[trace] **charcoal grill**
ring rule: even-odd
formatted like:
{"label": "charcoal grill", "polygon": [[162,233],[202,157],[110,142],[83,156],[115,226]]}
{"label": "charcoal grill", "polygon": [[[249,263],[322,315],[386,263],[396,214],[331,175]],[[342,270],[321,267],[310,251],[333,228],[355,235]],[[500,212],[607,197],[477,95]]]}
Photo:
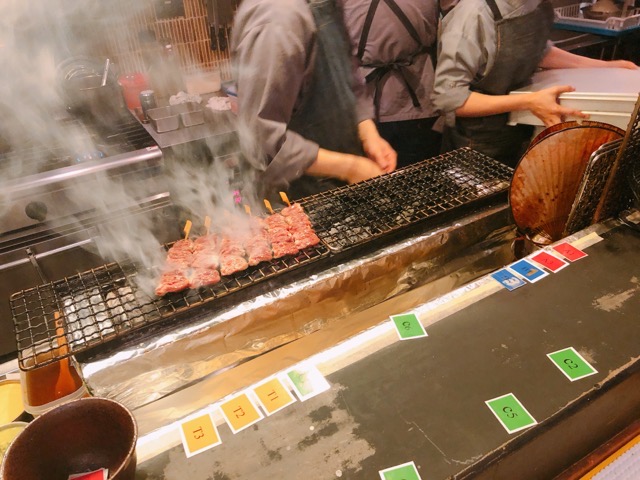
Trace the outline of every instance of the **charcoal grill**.
{"label": "charcoal grill", "polygon": [[[361,244],[383,237],[412,225],[449,213],[479,205],[481,201],[506,193],[513,170],[471,149],[465,148],[427,160],[396,172],[350,186],[322,193],[300,200],[322,242],[317,246],[306,249],[297,255],[261,264],[223,279],[214,286],[167,295],[161,298],[144,293],[136,284],[136,277],[147,273],[132,263],[113,263],[56,281],[18,292],[10,300],[21,369],[27,370],[53,362],[61,358],[83,352],[148,326],[169,320],[195,308],[259,282]],[[66,322],[64,333],[56,333],[54,317],[57,311]],[[68,353],[61,355],[58,347],[62,342],[68,345]]]}
{"label": "charcoal grill", "polygon": [[320,193],[302,200],[301,203],[311,219],[317,234],[334,252],[339,252],[404,228],[492,197],[507,190],[514,170],[480,153],[468,148],[464,148],[429,159],[389,174],[381,176],[361,183]]}
{"label": "charcoal grill", "polygon": [[[230,276],[223,277],[219,283],[211,286],[169,294],[163,297],[147,294],[137,286],[136,277],[143,274],[151,274],[131,263],[112,263],[82,273],[16,293],[11,298],[11,312],[14,320],[19,362],[21,370],[30,370],[85,351],[97,345],[103,344],[132,331],[176,316],[181,313],[284,272],[289,271],[323,257],[330,251],[323,243],[303,250],[296,255],[262,263]],[[65,332],[56,331],[54,316],[57,311],[65,321]],[[59,347],[62,343],[69,346],[67,354],[60,354]]]}

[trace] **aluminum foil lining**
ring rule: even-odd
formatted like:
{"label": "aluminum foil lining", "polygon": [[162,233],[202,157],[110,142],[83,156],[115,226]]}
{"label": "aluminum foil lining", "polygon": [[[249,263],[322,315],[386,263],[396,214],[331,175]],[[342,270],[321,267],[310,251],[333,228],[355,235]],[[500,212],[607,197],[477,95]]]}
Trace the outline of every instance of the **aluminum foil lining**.
{"label": "aluminum foil lining", "polygon": [[[341,321],[348,322],[354,313],[361,312],[402,293],[437,280],[448,290],[456,288],[509,261],[510,245],[515,229],[506,205],[499,205],[471,214],[452,224],[433,229],[360,256],[356,248],[352,250],[353,259],[244,301],[221,308],[212,303],[205,315],[194,318],[177,318],[172,329],[140,340],[137,344],[99,358],[83,361],[79,365],[86,384],[94,395],[114,399],[133,409],[151,403],[204,378],[209,377],[271,350]],[[491,254],[500,251],[503,259]]]}

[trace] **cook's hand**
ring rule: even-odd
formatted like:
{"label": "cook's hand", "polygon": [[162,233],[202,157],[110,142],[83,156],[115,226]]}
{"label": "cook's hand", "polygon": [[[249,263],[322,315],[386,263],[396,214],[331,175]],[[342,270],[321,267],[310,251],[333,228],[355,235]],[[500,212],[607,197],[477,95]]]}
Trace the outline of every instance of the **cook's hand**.
{"label": "cook's hand", "polygon": [[363,142],[363,149],[368,158],[372,160],[379,165],[382,170],[387,173],[394,171],[397,164],[397,153],[386,140],[379,136],[376,138],[369,139],[365,142]]}
{"label": "cook's hand", "polygon": [[589,115],[577,110],[560,105],[557,100],[560,94],[575,91],[573,87],[567,85],[563,86],[556,86],[547,88],[530,94],[529,105],[529,110],[544,123],[545,126],[548,127],[563,122],[566,117],[570,116],[587,119]]}
{"label": "cook's hand", "polygon": [[347,163],[349,166],[343,179],[350,184],[351,184],[366,180],[386,173],[378,163],[368,158],[352,155],[347,155]]}
{"label": "cook's hand", "polygon": [[612,60],[607,62],[606,66],[612,68],[621,68],[634,70],[639,68],[636,64],[630,61],[624,60]]}
{"label": "cook's hand", "polygon": [[387,141],[380,136],[374,123],[371,119],[361,122],[358,126],[360,139],[362,143],[363,149],[367,157],[377,163],[384,172],[387,173],[394,171],[397,164],[397,154]]}

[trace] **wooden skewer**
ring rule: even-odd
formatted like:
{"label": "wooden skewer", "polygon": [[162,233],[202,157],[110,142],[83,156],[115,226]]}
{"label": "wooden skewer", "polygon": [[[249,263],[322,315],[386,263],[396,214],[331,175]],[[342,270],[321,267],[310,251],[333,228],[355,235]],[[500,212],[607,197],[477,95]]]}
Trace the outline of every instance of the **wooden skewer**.
{"label": "wooden skewer", "polygon": [[266,199],[264,199],[264,203],[268,211],[272,214],[274,214],[274,210],[273,210],[271,205],[269,201]]}
{"label": "wooden skewer", "polygon": [[190,231],[192,226],[192,222],[190,220],[186,220],[184,230],[185,237],[184,238],[185,240],[188,239]]}
{"label": "wooden skewer", "polygon": [[246,213],[250,216],[252,215],[251,212],[250,206],[246,204],[244,204],[244,208]]}
{"label": "wooden skewer", "polygon": [[282,200],[290,207],[291,205],[291,203],[288,198],[285,192],[280,191],[279,193]]}
{"label": "wooden skewer", "polygon": [[210,232],[211,219],[209,216],[205,216],[204,223],[206,234],[208,236]]}

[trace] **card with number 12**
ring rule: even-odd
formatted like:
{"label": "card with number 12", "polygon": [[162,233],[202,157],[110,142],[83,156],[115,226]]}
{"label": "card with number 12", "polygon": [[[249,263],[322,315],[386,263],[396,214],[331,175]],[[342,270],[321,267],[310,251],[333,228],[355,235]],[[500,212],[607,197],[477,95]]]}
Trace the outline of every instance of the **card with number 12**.
{"label": "card with number 12", "polygon": [[552,247],[555,251],[559,253],[572,262],[588,256],[584,251],[580,250],[572,245],[566,242],[559,244]]}
{"label": "card with number 12", "polygon": [[542,251],[530,257],[533,261],[554,273],[559,271],[568,266],[569,264],[565,261],[545,251]]}

